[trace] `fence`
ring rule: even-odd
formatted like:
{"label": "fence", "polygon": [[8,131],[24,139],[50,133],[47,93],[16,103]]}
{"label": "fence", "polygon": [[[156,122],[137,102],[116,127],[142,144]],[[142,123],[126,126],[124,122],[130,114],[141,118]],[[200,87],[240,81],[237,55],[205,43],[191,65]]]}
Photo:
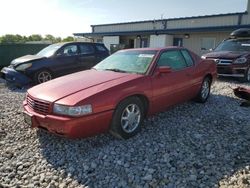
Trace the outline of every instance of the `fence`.
{"label": "fence", "polygon": [[0,44],[0,68],[6,66],[8,66],[12,60],[18,57],[23,56],[29,54],[35,54],[47,46],[49,45],[47,44]]}

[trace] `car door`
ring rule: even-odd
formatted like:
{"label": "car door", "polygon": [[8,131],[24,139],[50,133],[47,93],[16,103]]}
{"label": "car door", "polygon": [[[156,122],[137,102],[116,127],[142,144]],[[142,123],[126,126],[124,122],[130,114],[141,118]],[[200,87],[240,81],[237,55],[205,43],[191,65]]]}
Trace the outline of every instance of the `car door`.
{"label": "car door", "polygon": [[80,43],[79,45],[78,43],[79,49],[79,55],[77,59],[77,63],[78,69],[83,70],[89,69],[93,67],[97,62],[96,54],[95,49],[93,45],[88,43]]}
{"label": "car door", "polygon": [[204,79],[200,76],[202,75],[198,69],[197,71],[198,66],[197,68],[196,63],[189,51],[185,49],[181,49],[183,50],[180,50],[188,66],[185,71],[186,71],[187,77],[188,75],[187,82],[188,88],[186,92],[186,93],[189,98],[187,99],[191,99],[195,97],[197,97],[196,96],[200,89],[201,83],[201,81]]}
{"label": "car door", "polygon": [[78,53],[78,48],[76,44],[69,44],[62,47],[57,52],[54,58],[53,63],[53,70],[58,76],[67,74],[78,71],[77,70],[77,60],[79,52]]}
{"label": "car door", "polygon": [[[161,111],[172,105],[182,102],[190,98],[189,88],[190,84],[190,79],[192,79],[189,74],[190,68],[186,62],[181,52],[177,49],[178,50],[170,50],[162,52],[157,62],[157,66],[154,73],[152,78],[153,96],[153,103],[154,107],[157,111]],[[157,71],[159,67],[163,66],[167,66],[171,68],[171,72],[167,73],[160,73]]]}

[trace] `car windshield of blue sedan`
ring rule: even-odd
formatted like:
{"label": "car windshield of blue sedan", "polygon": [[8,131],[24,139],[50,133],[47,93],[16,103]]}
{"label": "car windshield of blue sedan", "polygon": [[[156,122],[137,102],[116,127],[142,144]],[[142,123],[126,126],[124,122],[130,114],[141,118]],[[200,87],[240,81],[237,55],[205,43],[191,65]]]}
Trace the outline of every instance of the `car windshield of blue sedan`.
{"label": "car windshield of blue sedan", "polygon": [[43,49],[39,52],[36,54],[39,56],[45,57],[49,57],[55,54],[55,52],[63,45],[61,44],[53,44],[51,45],[50,45],[47,47]]}
{"label": "car windshield of blue sedan", "polygon": [[153,50],[140,50],[136,51],[132,50],[134,51],[121,51],[114,54],[105,59],[95,66],[94,69],[99,70],[104,70],[118,72],[132,73],[145,74],[148,69],[157,51]]}

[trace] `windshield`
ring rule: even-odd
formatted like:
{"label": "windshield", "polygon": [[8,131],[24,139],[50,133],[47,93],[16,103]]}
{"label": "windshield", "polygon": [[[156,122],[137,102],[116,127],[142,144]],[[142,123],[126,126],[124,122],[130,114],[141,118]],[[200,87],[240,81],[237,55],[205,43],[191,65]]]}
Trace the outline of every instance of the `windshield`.
{"label": "windshield", "polygon": [[213,51],[250,51],[250,39],[229,39],[227,40],[226,40],[219,44],[215,50]]}
{"label": "windshield", "polygon": [[105,70],[118,72],[135,73],[142,74],[146,73],[146,72],[154,57],[157,51],[153,50],[139,50],[137,51],[124,51],[118,52],[110,56],[102,61],[94,67],[94,69],[101,70]]}
{"label": "windshield", "polygon": [[47,47],[43,49],[39,52],[36,54],[39,56],[45,57],[49,57],[53,55],[54,55],[54,53],[63,45],[61,44],[54,44],[50,45]]}

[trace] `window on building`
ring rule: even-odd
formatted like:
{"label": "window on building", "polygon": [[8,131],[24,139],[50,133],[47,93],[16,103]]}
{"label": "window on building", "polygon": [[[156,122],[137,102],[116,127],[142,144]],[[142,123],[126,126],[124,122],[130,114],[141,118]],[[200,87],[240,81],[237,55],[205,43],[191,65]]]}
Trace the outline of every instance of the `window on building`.
{"label": "window on building", "polygon": [[183,39],[181,38],[174,38],[173,41],[173,46],[177,46],[182,47],[183,45]]}
{"label": "window on building", "polygon": [[179,50],[170,50],[172,51],[163,52],[161,55],[159,60],[158,61],[158,66],[168,66],[172,68],[174,70],[179,70],[183,69],[187,67],[187,65],[183,56]]}
{"label": "window on building", "polygon": [[205,37],[201,39],[201,50],[209,50],[214,48],[215,46],[215,38],[211,37]]}
{"label": "window on building", "polygon": [[148,38],[142,38],[141,41],[141,46],[142,48],[149,47],[149,42]]}

